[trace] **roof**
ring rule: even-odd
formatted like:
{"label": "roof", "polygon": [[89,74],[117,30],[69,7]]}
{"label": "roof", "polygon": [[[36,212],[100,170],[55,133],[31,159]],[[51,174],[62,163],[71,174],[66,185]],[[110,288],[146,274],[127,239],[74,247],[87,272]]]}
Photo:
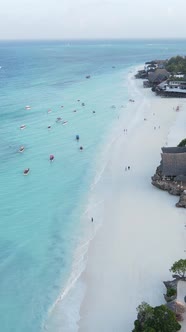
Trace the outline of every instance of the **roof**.
{"label": "roof", "polygon": [[162,147],[162,152],[165,153],[185,153],[186,151],[186,147]]}
{"label": "roof", "polygon": [[154,72],[150,72],[149,71],[148,76],[149,81],[153,83],[153,82],[156,83],[154,82],[159,82],[159,83],[168,78],[170,74],[169,73],[166,69],[161,69],[160,68],[156,69]]}
{"label": "roof", "polygon": [[153,65],[158,63],[156,62],[158,61],[152,60],[154,61],[149,61],[145,62],[146,66],[148,64],[152,65],[153,63]]}
{"label": "roof", "polygon": [[175,152],[173,153],[162,153],[162,174],[166,176],[173,176],[182,175],[186,175],[186,153],[183,153]]}

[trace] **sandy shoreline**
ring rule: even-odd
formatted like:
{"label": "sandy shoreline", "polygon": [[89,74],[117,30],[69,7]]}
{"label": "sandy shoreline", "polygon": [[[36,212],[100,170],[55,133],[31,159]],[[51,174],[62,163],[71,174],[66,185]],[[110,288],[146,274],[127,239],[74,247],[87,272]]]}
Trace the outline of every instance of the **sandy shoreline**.
{"label": "sandy shoreline", "polygon": [[[82,278],[86,286],[86,293],[80,310],[79,332],[92,332],[131,331],[136,317],[136,308],[141,301],[146,301],[151,305],[157,305],[164,303],[163,294],[165,290],[162,281],[170,278],[169,268],[175,260],[185,257],[184,248],[185,233],[184,235],[185,213],[184,209],[177,209],[175,205],[177,198],[155,188],[151,184],[151,177],[154,173],[160,161],[160,149],[165,143],[178,144],[174,126],[176,117],[180,116],[175,110],[176,106],[181,104],[182,117],[186,111],[186,101],[174,99],[164,99],[157,97],[148,89],[142,89],[142,81],[132,79],[133,74],[129,74],[128,82],[131,93],[131,98],[135,99],[135,103],[129,103],[119,120],[116,137],[110,149],[110,156],[109,161],[102,175],[101,180],[95,187],[92,194],[99,200],[103,200],[102,215],[94,217],[94,224],[97,218],[103,219],[103,224],[96,236],[92,241],[89,248],[87,266]],[[124,171],[129,165],[131,170]],[[127,116],[132,117],[129,123]],[[123,131],[127,127],[127,134]],[[179,136],[183,135],[180,129]]]}

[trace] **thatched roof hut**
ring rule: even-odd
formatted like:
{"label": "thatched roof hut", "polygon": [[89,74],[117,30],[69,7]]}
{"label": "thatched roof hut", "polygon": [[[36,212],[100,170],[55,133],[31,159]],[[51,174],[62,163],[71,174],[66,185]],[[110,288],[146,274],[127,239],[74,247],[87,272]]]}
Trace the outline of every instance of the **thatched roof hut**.
{"label": "thatched roof hut", "polygon": [[164,81],[170,76],[169,72],[165,69],[158,69],[160,68],[157,69],[153,72],[149,72],[148,74],[148,78],[150,82],[150,83],[155,84],[159,84]]}
{"label": "thatched roof hut", "polygon": [[186,148],[185,146],[183,147],[162,147],[162,152],[165,153],[182,153],[186,152]]}
{"label": "thatched roof hut", "polygon": [[162,152],[161,157],[162,155],[162,161],[161,165],[162,173],[164,176],[171,176],[186,175],[186,148],[184,147],[171,147],[169,148],[162,148]]}

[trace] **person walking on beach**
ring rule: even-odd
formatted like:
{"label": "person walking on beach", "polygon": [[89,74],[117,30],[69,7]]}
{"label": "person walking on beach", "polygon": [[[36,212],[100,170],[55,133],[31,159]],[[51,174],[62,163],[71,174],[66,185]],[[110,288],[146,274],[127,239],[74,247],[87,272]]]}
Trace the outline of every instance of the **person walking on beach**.
{"label": "person walking on beach", "polygon": [[130,170],[130,166],[128,166],[128,170]]}
{"label": "person walking on beach", "polygon": [[93,217],[91,217],[91,222],[93,222]]}

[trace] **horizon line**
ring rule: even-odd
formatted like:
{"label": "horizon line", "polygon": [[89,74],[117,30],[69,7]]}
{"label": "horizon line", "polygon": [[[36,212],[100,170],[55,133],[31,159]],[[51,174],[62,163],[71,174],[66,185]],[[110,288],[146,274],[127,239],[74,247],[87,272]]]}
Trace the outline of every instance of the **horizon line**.
{"label": "horizon line", "polygon": [[55,41],[80,41],[116,41],[143,40],[167,40],[186,40],[186,37],[123,37],[119,38],[115,37],[111,38],[105,37],[98,38],[100,37],[93,37],[87,38],[89,37],[83,38],[85,37],[77,38],[69,37],[66,37],[62,38],[48,38],[50,39],[44,38],[31,38],[27,39],[23,38],[13,39],[1,39],[0,37],[0,42],[19,42],[23,41],[27,42],[38,41]]}

